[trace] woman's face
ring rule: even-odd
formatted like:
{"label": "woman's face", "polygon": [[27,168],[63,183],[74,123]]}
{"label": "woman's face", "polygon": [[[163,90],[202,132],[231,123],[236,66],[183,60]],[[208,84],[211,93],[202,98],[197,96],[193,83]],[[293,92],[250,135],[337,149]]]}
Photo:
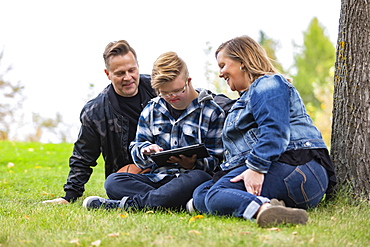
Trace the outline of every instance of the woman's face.
{"label": "woman's face", "polygon": [[217,55],[217,62],[220,69],[220,73],[219,77],[225,79],[231,90],[241,92],[247,90],[251,84],[251,80],[249,74],[245,71],[244,70],[243,65],[239,62],[233,60],[225,55],[224,50],[221,50]]}

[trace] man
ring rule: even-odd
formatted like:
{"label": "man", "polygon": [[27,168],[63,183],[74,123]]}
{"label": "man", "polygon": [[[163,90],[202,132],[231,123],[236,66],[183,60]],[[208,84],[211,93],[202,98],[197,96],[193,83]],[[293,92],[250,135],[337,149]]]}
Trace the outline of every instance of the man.
{"label": "man", "polygon": [[[130,148],[134,163],[142,169],[151,168],[150,173],[138,174],[120,173],[110,174],[105,183],[106,192],[110,200],[94,196],[86,198],[82,205],[89,209],[102,207],[107,209],[118,208],[130,208],[141,209],[145,207],[154,208],[160,207],[169,208],[185,208],[186,203],[191,199],[194,189],[202,183],[212,178],[210,175],[223,159],[223,150],[221,136],[225,115],[224,111],[213,99],[212,93],[207,90],[195,90],[185,62],[172,51],[161,55],[154,63],[151,84],[159,96],[148,103],[140,116],[135,141],[131,143]],[[179,157],[171,156],[165,164],[157,164],[150,158],[150,154],[185,146],[193,145],[203,142],[211,157],[198,159],[196,155],[189,157],[183,155]]]}
{"label": "man", "polygon": [[134,164],[128,149],[130,143],[135,137],[136,128],[141,111],[149,101],[152,98],[156,96],[155,91],[151,88],[149,75],[140,75],[136,52],[124,39],[116,42],[112,42],[107,45],[103,54],[106,69],[104,70],[108,78],[111,82],[96,98],[88,102],[84,107],[80,115],[81,126],[78,138],[74,145],[73,155],[70,158],[70,171],[64,189],[66,193],[64,197],[46,201],[44,203],[66,204],[74,201],[83,194],[85,185],[89,179],[92,173],[92,167],[98,165],[96,161],[102,152],[105,163],[105,175],[106,177],[128,164]]}

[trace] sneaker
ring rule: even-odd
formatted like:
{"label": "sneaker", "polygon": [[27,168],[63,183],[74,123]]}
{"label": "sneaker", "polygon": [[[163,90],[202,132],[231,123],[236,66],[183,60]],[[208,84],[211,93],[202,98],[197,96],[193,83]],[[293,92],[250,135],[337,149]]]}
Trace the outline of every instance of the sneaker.
{"label": "sneaker", "polygon": [[191,198],[186,204],[186,211],[190,213],[194,213],[195,212],[195,208],[193,202],[193,198]]}
{"label": "sneaker", "polygon": [[90,210],[91,209],[97,209],[101,208],[108,209],[115,209],[120,207],[121,201],[122,200],[112,200],[103,198],[96,196],[88,196],[83,202],[82,206]]}
{"label": "sneaker", "polygon": [[308,215],[306,211],[302,209],[292,208],[281,206],[270,206],[264,210],[259,213],[256,220],[258,225],[261,227],[269,227],[281,224],[301,224],[305,225],[308,220]]}
{"label": "sneaker", "polygon": [[274,198],[270,200],[270,204],[273,206],[281,206],[285,207],[286,206],[284,201],[282,200],[278,200]]}

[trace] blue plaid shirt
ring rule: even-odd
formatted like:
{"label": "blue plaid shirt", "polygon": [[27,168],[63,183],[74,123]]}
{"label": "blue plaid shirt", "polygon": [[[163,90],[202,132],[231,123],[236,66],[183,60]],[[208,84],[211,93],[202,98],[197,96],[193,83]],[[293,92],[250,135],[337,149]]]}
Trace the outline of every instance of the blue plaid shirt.
{"label": "blue plaid shirt", "polygon": [[214,102],[211,94],[206,90],[202,89],[199,93],[198,97],[192,101],[177,120],[172,117],[167,108],[164,99],[157,97],[151,100],[143,110],[139,119],[135,140],[130,145],[130,149],[134,162],[138,167],[145,168],[152,168],[151,172],[147,175],[155,182],[159,181],[169,174],[178,174],[187,170],[177,164],[173,167],[166,166],[158,167],[149,156],[142,154],[141,149],[153,144],[157,144],[165,150],[188,146],[200,143],[204,143],[211,157],[196,160],[195,169],[200,169],[212,173],[217,166],[222,162],[223,158],[222,130],[225,118],[225,114],[221,107]]}

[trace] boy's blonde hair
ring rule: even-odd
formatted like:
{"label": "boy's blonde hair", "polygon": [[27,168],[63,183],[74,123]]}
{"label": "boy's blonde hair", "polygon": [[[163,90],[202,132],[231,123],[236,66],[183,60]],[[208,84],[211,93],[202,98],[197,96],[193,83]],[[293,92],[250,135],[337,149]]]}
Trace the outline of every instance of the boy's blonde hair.
{"label": "boy's blonde hair", "polygon": [[158,88],[162,85],[175,80],[178,76],[182,76],[186,80],[189,76],[188,68],[185,62],[174,52],[166,52],[159,56],[153,65],[152,73],[151,78],[151,84],[153,89],[158,93]]}

